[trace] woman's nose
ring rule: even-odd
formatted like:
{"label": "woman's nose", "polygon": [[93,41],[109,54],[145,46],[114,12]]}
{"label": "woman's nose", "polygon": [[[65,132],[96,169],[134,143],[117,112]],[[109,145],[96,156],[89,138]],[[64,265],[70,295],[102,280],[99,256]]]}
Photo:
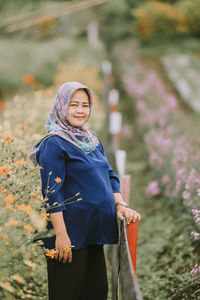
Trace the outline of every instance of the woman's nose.
{"label": "woman's nose", "polygon": [[79,112],[82,112],[83,111],[83,107],[81,106],[77,106],[77,109],[75,109]]}

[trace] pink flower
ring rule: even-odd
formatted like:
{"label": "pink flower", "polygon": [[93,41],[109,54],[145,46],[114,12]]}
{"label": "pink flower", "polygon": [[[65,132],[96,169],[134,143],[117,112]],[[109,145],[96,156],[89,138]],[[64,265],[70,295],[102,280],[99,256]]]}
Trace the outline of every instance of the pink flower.
{"label": "pink flower", "polygon": [[138,110],[138,111],[142,112],[145,111],[146,107],[146,105],[144,101],[140,99],[138,101],[137,99],[136,106]]}
{"label": "pink flower", "polygon": [[146,193],[151,196],[157,196],[160,192],[158,181],[151,181],[146,189]]}
{"label": "pink flower", "polygon": [[190,196],[190,193],[188,191],[184,191],[182,194],[182,196],[184,200],[188,200]]}
{"label": "pink flower", "polygon": [[193,279],[198,279],[200,275],[200,266],[197,264],[195,264],[195,265],[191,271],[190,272],[192,276]]}
{"label": "pink flower", "polygon": [[166,100],[168,104],[171,109],[177,108],[177,101],[176,97],[172,94],[168,94],[167,96],[166,94]]}
{"label": "pink flower", "polygon": [[191,232],[191,236],[195,239],[193,240],[199,240],[200,238],[200,233],[195,232]]}
{"label": "pink flower", "polygon": [[200,226],[200,210],[194,209],[192,209],[192,211],[196,224]]}
{"label": "pink flower", "polygon": [[187,190],[191,189],[190,188],[190,187],[189,183],[186,183],[185,188]]}
{"label": "pink flower", "polygon": [[166,184],[170,181],[170,178],[168,174],[165,174],[164,176],[163,174],[162,181],[165,185]]}

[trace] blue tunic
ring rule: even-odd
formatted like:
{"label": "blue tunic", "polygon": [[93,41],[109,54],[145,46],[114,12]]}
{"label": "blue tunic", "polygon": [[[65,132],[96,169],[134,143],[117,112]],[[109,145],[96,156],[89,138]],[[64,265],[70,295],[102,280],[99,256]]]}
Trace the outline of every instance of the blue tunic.
{"label": "blue tunic", "polygon": [[[42,194],[48,198],[47,203],[48,203],[47,212],[52,213],[62,211],[67,231],[72,243],[75,247],[74,250],[83,248],[88,244],[114,244],[118,243],[118,227],[113,192],[120,192],[120,183],[118,178],[111,167],[104,152],[101,141],[94,151],[88,154],[64,139],[58,136],[51,136],[41,144],[40,149],[37,155],[38,162],[42,169],[40,170],[42,186]],[[49,249],[55,248],[55,235],[50,238],[42,238],[45,247]],[[48,229],[53,229],[52,225],[49,219],[47,226]],[[58,184],[55,180],[58,176],[62,181]]]}

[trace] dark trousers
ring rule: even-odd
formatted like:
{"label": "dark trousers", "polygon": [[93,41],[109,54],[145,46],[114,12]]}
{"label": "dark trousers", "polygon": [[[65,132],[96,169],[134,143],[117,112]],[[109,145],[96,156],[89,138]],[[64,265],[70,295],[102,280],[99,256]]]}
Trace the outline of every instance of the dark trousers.
{"label": "dark trousers", "polygon": [[106,265],[104,253],[103,245],[87,245],[87,247],[83,249],[77,250],[72,250],[72,262],[65,264],[54,259],[47,258],[48,290],[49,294],[49,300],[107,300],[108,288]]}

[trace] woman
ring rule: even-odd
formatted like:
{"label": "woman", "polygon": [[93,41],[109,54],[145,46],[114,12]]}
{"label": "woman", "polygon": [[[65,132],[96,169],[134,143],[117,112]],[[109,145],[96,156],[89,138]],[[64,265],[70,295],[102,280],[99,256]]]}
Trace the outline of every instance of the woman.
{"label": "woman", "polygon": [[46,126],[48,133],[35,144],[31,151],[31,159],[35,165],[40,164],[41,168],[42,193],[46,201],[45,209],[49,214],[48,229],[54,229],[55,233],[53,237],[41,239],[47,249],[55,249],[55,257],[51,259],[47,257],[49,300],[102,300],[107,299],[108,286],[103,244],[118,244],[118,232],[117,217],[122,219],[124,215],[129,223],[141,217],[137,212],[127,207],[121,196],[119,180],[109,164],[100,141],[96,135],[88,129],[86,124],[90,116],[93,102],[92,90],[78,82],[67,82],[60,87],[53,102]]}

